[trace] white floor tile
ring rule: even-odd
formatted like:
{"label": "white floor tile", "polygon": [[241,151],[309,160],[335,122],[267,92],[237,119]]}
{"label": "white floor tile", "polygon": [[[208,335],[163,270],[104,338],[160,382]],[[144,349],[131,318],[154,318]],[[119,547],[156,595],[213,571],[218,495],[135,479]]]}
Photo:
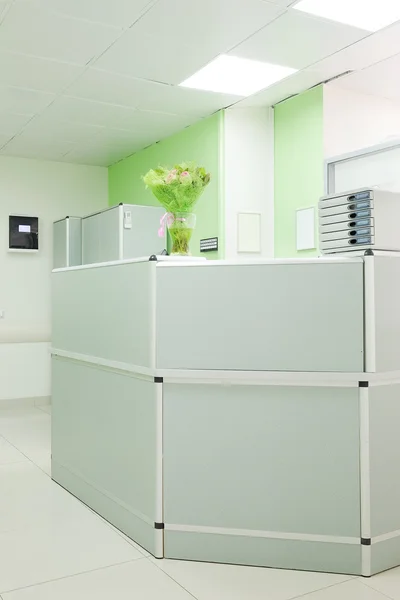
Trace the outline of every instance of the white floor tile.
{"label": "white floor tile", "polygon": [[27,461],[26,457],[22,454],[14,447],[10,444],[4,438],[0,437],[0,465],[3,465],[17,463],[23,461]]}
{"label": "white floor tile", "polygon": [[192,596],[186,592],[166,575],[146,559],[104,569],[26,589],[10,593],[3,594],[3,600],[193,600]]}
{"label": "white floor tile", "polygon": [[87,518],[77,519],[72,522],[64,522],[61,515],[58,525],[0,533],[0,595],[5,592],[96,569],[138,559],[147,560],[134,548],[88,511]]}
{"label": "white floor tile", "polygon": [[28,458],[40,466],[46,465],[51,453],[51,420],[50,415],[39,409],[32,407],[33,408],[22,409],[2,410],[0,414],[0,434]]}
{"label": "white floor tile", "polygon": [[37,458],[34,462],[47,476],[51,477],[51,458],[47,457],[39,458]]}
{"label": "white floor tile", "polygon": [[400,600],[400,567],[385,572],[370,578],[363,580],[365,584],[374,589],[378,591],[395,600]]}
{"label": "white floor tile", "polygon": [[30,461],[6,465],[0,466],[0,532],[42,527],[51,527],[56,529],[60,523],[88,521],[98,521],[103,527],[103,524],[96,515],[87,509],[81,502],[55,483]]}
{"label": "white floor tile", "polygon": [[153,559],[154,564],[167,573],[199,600],[287,600],[320,589],[349,580],[349,576],[262,568],[168,560],[159,560]]}
{"label": "white floor tile", "polygon": [[[96,516],[103,521],[103,522],[120,536],[127,542],[130,544],[139,551],[142,555],[147,557],[151,557],[150,553],[146,550],[140,546],[122,532],[115,527],[110,523],[104,519],[99,515]],[[95,514],[96,514],[92,509],[88,509],[90,510]]]}
{"label": "white floor tile", "polygon": [[374,590],[366,585],[360,579],[356,579],[303,596],[301,600],[387,600],[387,597]]}
{"label": "white floor tile", "polygon": [[51,405],[42,405],[40,406],[36,406],[36,408],[37,408],[50,415],[51,415]]}

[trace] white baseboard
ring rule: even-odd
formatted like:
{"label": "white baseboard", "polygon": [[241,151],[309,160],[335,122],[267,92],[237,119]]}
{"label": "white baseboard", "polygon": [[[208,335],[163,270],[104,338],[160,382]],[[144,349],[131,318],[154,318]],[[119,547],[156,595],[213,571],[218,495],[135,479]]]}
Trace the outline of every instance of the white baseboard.
{"label": "white baseboard", "polygon": [[51,404],[51,396],[46,396],[44,397],[18,398],[12,399],[0,399],[0,410],[6,409],[21,408],[29,408],[34,407],[47,406]]}

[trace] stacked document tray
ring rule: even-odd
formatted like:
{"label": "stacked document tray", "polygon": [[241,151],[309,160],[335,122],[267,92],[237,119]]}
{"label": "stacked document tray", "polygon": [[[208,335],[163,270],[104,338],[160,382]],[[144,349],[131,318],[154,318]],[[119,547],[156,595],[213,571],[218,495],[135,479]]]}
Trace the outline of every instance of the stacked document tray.
{"label": "stacked document tray", "polygon": [[323,254],[357,251],[370,249],[400,251],[400,194],[381,190],[365,189],[322,197],[319,201],[319,225],[320,249]]}

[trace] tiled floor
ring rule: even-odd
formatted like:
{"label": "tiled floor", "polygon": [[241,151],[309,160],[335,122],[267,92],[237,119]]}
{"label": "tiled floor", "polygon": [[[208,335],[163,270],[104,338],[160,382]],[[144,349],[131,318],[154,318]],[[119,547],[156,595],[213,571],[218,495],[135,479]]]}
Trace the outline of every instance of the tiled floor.
{"label": "tiled floor", "polygon": [[46,407],[0,411],[0,597],[4,600],[187,600],[195,598],[199,600],[286,600],[300,598],[306,600],[400,600],[400,568],[367,580],[337,575],[171,561],[157,561],[117,531],[57,485],[50,480],[50,410]]}

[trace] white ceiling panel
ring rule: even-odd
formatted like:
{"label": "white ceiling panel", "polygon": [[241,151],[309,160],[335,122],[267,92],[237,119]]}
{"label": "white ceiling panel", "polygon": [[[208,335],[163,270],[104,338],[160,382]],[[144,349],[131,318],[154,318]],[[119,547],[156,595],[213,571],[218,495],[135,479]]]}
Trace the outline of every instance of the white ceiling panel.
{"label": "white ceiling panel", "polygon": [[124,129],[142,133],[151,132],[155,134],[159,132],[160,139],[169,135],[177,131],[181,130],[197,121],[198,117],[189,117],[167,113],[152,111],[140,110],[136,110],[122,119],[119,127]]}
{"label": "white ceiling panel", "polygon": [[18,136],[14,138],[1,149],[1,154],[11,156],[16,156],[30,158],[35,158],[45,160],[59,160],[74,147],[74,144],[65,141],[51,142],[45,141],[41,142],[35,141],[29,141]]}
{"label": "white ceiling panel", "polygon": [[12,1],[2,0],[4,1],[0,1],[0,23],[1,23],[10,7],[11,7]]}
{"label": "white ceiling panel", "polygon": [[43,8],[62,15],[118,27],[130,27],[155,0],[55,0],[30,0]]}
{"label": "white ceiling panel", "polygon": [[183,115],[203,117],[212,113],[237,101],[238,97],[166,85],[122,76],[93,68],[89,68],[68,90],[68,95],[136,108]]}
{"label": "white ceiling panel", "polygon": [[46,111],[47,116],[54,119],[65,120],[107,127],[124,128],[123,123],[134,117],[136,111],[132,108],[68,96],[59,96],[55,101]]}
{"label": "white ceiling panel", "polygon": [[100,149],[102,147],[107,148],[113,147],[126,148],[128,152],[135,141],[135,134],[133,131],[111,128],[104,128],[102,132],[96,137],[95,144],[99,146]]}
{"label": "white ceiling panel", "polygon": [[147,33],[168,41],[178,39],[187,46],[206,46],[211,53],[224,53],[236,45],[281,14],[283,9],[277,5],[261,0],[202,0],[199,4],[198,0],[160,0],[145,15],[142,19],[135,24],[133,29],[138,31]]}
{"label": "white ceiling panel", "polygon": [[28,142],[36,140],[41,141],[45,140],[50,142],[61,140],[71,142],[86,142],[92,139],[101,132],[103,128],[95,125],[67,121],[55,119],[47,116],[47,110],[43,114],[35,117],[28,123],[20,137]]}
{"label": "white ceiling panel", "polygon": [[20,0],[11,7],[0,28],[0,49],[4,50],[73,63],[80,65],[85,65],[92,59],[107,49],[122,31],[118,28],[65,17],[43,10],[27,0]]}
{"label": "white ceiling panel", "polygon": [[143,148],[160,140],[159,134],[149,130],[144,133],[144,134],[140,131],[119,130],[107,128],[96,137],[96,143],[100,142],[102,147],[112,150],[124,150],[128,156],[139,148]]}
{"label": "white ceiling panel", "polygon": [[102,152],[96,147],[88,147],[85,152],[81,149],[73,150],[62,157],[62,162],[86,165],[90,166],[107,167],[117,161],[110,157],[108,151]]}
{"label": "white ceiling panel", "polygon": [[377,95],[395,100],[400,100],[400,77],[397,75],[400,74],[400,54],[399,54],[361,71],[353,73],[340,79],[336,82],[332,82],[332,85],[369,95]]}
{"label": "white ceiling panel", "polygon": [[367,37],[347,48],[321,61],[314,66],[320,72],[324,79],[328,79],[349,70],[360,70],[383,60],[400,52],[400,22],[387,28]]}
{"label": "white ceiling panel", "polygon": [[0,149],[4,147],[11,138],[13,136],[9,135],[0,133]]}
{"label": "white ceiling panel", "polygon": [[148,145],[146,141],[138,138],[133,132],[120,130],[110,129],[107,128],[95,138],[95,143],[80,144],[73,149],[65,158],[65,160],[72,160],[75,162],[82,162],[88,164],[91,159],[99,161],[98,164],[108,166]]}
{"label": "white ceiling panel", "polygon": [[281,101],[291,96],[302,92],[316,85],[321,82],[320,74],[311,70],[302,70],[281,82],[253,96],[240,101],[236,106],[239,107],[259,107],[272,106]]}
{"label": "white ceiling panel", "polygon": [[289,11],[284,14],[232,50],[230,54],[246,58],[302,69],[365,37],[367,32],[348,26],[315,18],[296,11]]}
{"label": "white ceiling panel", "polygon": [[0,87],[0,111],[5,111],[29,115],[33,115],[47,107],[55,98],[55,95],[50,93],[33,90],[14,87]]}
{"label": "white ceiling panel", "polygon": [[32,118],[32,115],[17,114],[10,112],[0,111],[0,135],[6,135],[13,136],[19,133]]}
{"label": "white ceiling panel", "polygon": [[265,1],[276,5],[280,7],[286,8],[294,4],[297,0],[263,0]]}
{"label": "white ceiling panel", "polygon": [[34,118],[19,137],[20,140],[26,140],[31,146],[36,138],[39,145],[44,141],[48,143],[58,140],[74,142],[79,142],[78,146],[74,147],[68,155],[68,159],[89,164],[111,164],[119,159],[160,140],[180,130],[193,121],[175,115],[145,111],[131,111],[130,119],[126,117],[120,124],[127,128],[103,127],[94,127],[83,123],[54,121],[54,115],[49,118],[46,111],[42,116]]}
{"label": "white ceiling panel", "polygon": [[7,52],[0,52],[0,80],[3,85],[8,85],[52,92],[61,92],[64,88],[72,83],[83,71],[83,67],[35,57]]}
{"label": "white ceiling panel", "polygon": [[[80,147],[73,149],[63,157],[63,161],[79,164],[102,166],[106,167],[111,165],[128,156],[126,149],[122,148],[122,149],[115,148],[113,149],[90,145],[88,146]],[[143,147],[139,144],[132,146],[132,150],[129,154],[141,149]]]}
{"label": "white ceiling panel", "polygon": [[[400,87],[396,76],[400,68],[400,57],[371,68],[366,67],[400,53],[400,22],[371,36],[360,30],[314,17],[291,9],[294,0],[201,0],[139,0],[0,0],[0,153],[9,155],[107,166],[181,130],[200,119],[228,106],[247,107],[270,106],[347,70],[366,70],[338,81],[338,85],[366,93],[377,93],[400,100]],[[297,73],[248,99],[177,86],[221,53],[280,64],[299,69]]]}
{"label": "white ceiling panel", "polygon": [[167,38],[146,33],[136,26],[125,32],[123,36],[97,60],[94,67],[125,75],[171,84],[179,84],[192,74],[201,68],[216,56],[215,51],[210,50],[207,44],[188,46],[183,43],[179,36]]}

